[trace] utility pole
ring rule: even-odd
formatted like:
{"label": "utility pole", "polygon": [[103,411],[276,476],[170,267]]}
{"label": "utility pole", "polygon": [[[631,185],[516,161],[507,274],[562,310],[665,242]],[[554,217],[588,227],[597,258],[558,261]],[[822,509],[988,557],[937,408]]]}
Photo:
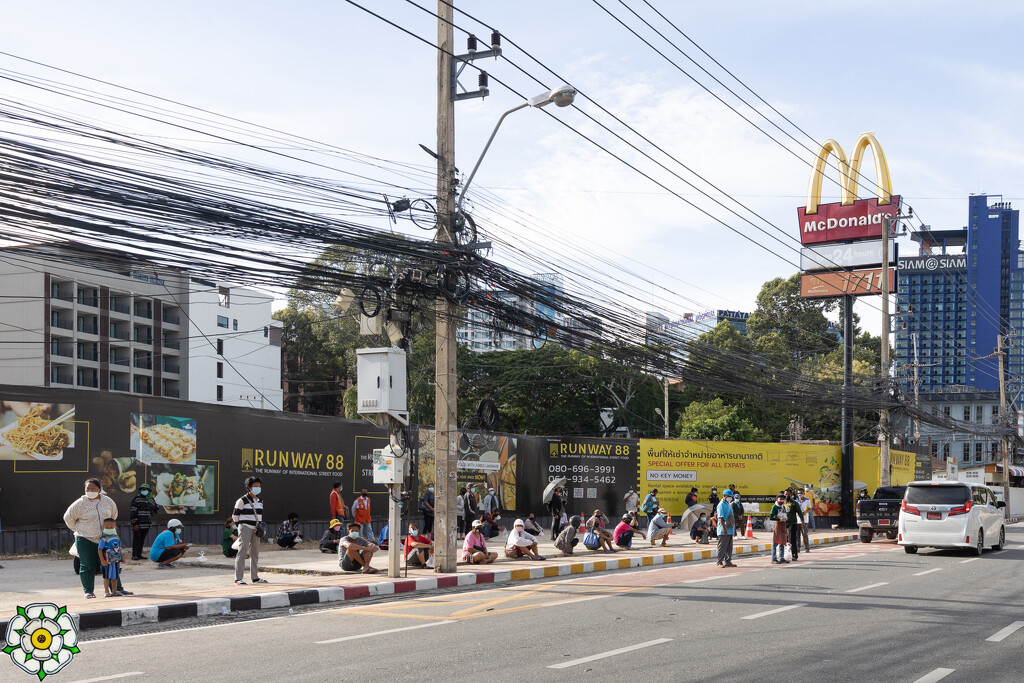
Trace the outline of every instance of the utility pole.
{"label": "utility pole", "polygon": [[669,440],[670,436],[669,409],[669,381],[666,375],[663,379],[664,405],[664,438]]}
{"label": "utility pole", "polygon": [[[435,572],[455,572],[457,567],[456,499],[458,480],[457,458],[458,452],[456,339],[457,319],[457,305],[440,295],[436,301],[435,340],[436,359],[435,378]],[[438,0],[438,19],[437,174],[437,242],[442,245],[454,242],[453,224],[456,198],[454,105],[451,56],[454,52],[453,31],[454,3]]]}
{"label": "utility pole", "polygon": [[[1000,394],[1000,413],[1001,423],[1004,428],[1008,427],[1007,410],[1006,381],[1004,371],[1004,359],[1003,336],[1001,333],[997,338],[998,370]],[[1004,514],[1009,518],[1010,510],[1010,500],[1009,496],[1010,478],[1009,435],[1005,433],[1000,438],[1003,473],[1003,499],[1005,503]]]}
{"label": "utility pole", "polygon": [[[856,524],[853,494],[853,461],[854,447],[853,410],[850,396],[853,384],[852,368],[853,356],[853,297],[847,293],[843,298],[843,384],[841,426],[841,523],[844,528],[854,528]],[[883,261],[883,268],[887,265]]]}
{"label": "utility pole", "polygon": [[890,318],[889,311],[889,243],[892,226],[892,218],[886,214],[884,225],[881,254],[882,263],[881,278],[881,314],[882,318],[881,335],[881,373],[885,389],[883,402],[879,417],[879,465],[880,471],[879,480],[880,486],[890,486],[890,414],[887,406],[889,383],[889,366],[890,362],[889,345]]}

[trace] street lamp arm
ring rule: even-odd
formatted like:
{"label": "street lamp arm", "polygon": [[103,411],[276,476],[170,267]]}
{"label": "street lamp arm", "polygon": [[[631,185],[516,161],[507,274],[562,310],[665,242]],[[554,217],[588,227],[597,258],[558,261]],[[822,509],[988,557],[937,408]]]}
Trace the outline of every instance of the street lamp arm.
{"label": "street lamp arm", "polygon": [[502,114],[489,137],[479,157],[471,171],[461,191],[456,207],[456,215],[461,214],[461,209],[466,193],[499,129],[506,117],[511,114],[530,105],[530,102],[524,102]]}

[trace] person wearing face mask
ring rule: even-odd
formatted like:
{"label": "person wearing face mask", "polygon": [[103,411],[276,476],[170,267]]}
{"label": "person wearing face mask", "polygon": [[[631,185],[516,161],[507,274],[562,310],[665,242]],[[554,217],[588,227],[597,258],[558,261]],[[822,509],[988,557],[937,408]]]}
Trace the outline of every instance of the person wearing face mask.
{"label": "person wearing face mask", "polygon": [[366,488],[361,490],[361,495],[354,502],[352,506],[352,512],[356,523],[360,525],[360,532],[362,536],[368,539],[371,543],[375,541],[376,537],[374,534],[371,521],[371,502],[368,496]]}
{"label": "person wearing face mask", "polygon": [[86,479],[83,496],[74,501],[67,509],[63,517],[65,524],[75,534],[75,546],[79,559],[79,575],[86,598],[94,598],[95,577],[99,566],[98,545],[103,536],[103,520],[108,518],[117,519],[117,507],[113,500],[101,492],[101,484],[97,478]]}
{"label": "person wearing face mask", "polygon": [[422,533],[426,536],[431,536],[434,531],[434,507],[435,501],[433,484],[427,486],[426,492],[419,503],[419,510],[423,513],[424,519],[422,527]]}
{"label": "person wearing face mask", "polygon": [[[261,538],[265,533],[266,527],[263,521],[263,507],[261,479],[255,476],[249,476],[244,483],[248,492],[235,502],[232,520],[238,524],[241,543],[235,561],[235,585],[246,585],[242,579],[244,572],[246,558],[250,559],[250,574],[252,583],[269,583],[258,576],[258,561]],[[262,527],[262,534],[257,532]]]}
{"label": "person wearing face mask", "polygon": [[225,522],[222,534],[222,552],[225,557],[230,558],[236,557],[238,553],[232,546],[235,541],[238,538],[237,525],[230,516]]}
{"label": "person wearing face mask", "polygon": [[733,491],[727,488],[723,492],[723,497],[717,508],[716,513],[718,519],[717,530],[718,537],[717,554],[717,567],[733,567],[737,566],[732,562],[733,538],[736,527],[736,517],[731,505],[733,498]]}
{"label": "person wearing face mask", "polygon": [[170,519],[168,523],[167,529],[159,534],[154,540],[150,553],[150,560],[157,563],[157,569],[168,569],[173,567],[172,563],[181,558],[190,546],[182,541],[183,523],[177,519]]}
{"label": "person wearing face mask", "polygon": [[693,541],[700,544],[709,544],[709,526],[707,514],[702,512],[697,520],[692,524],[690,531],[690,536]]}
{"label": "person wearing face mask", "polygon": [[404,546],[404,553],[407,565],[429,568],[433,568],[433,542],[426,536],[421,534],[420,529],[414,525],[410,525]]}
{"label": "person wearing face mask", "polygon": [[139,488],[139,493],[132,500],[130,506],[130,524],[132,531],[132,560],[141,560],[144,544],[152,525],[152,517],[159,511],[159,507],[155,502],[148,483],[143,483]]}

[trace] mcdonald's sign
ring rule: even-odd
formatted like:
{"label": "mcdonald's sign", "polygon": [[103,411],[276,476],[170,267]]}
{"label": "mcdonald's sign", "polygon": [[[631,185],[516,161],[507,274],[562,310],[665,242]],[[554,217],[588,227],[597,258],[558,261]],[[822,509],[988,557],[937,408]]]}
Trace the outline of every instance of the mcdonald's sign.
{"label": "mcdonald's sign", "polygon": [[[883,150],[873,134],[864,132],[856,141],[852,157],[848,159],[840,145],[833,139],[826,140],[819,149],[809,181],[806,205],[797,209],[801,240],[803,245],[882,237],[886,216],[894,218],[899,215],[900,195],[891,195],[891,179]],[[878,189],[877,198],[857,200],[861,165],[864,152],[870,147],[874,159]],[[839,173],[841,202],[837,203],[820,204],[822,185],[829,157],[835,154]]]}

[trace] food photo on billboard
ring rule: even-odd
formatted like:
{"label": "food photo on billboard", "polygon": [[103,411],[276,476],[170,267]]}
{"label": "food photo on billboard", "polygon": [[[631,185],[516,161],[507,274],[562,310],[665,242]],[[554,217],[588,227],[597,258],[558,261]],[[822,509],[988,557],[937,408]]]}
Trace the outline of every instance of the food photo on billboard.
{"label": "food photo on billboard", "polygon": [[148,465],[158,464],[191,465],[196,464],[197,448],[197,440],[196,436],[197,424],[195,418],[132,413],[130,428],[130,448],[141,462]]}
{"label": "food photo on billboard", "polygon": [[22,460],[52,462],[63,460],[66,450],[75,447],[75,404],[49,403],[0,400],[0,460]]}
{"label": "food photo on billboard", "polygon": [[153,464],[148,468],[147,480],[154,492],[154,501],[169,514],[213,514],[216,506],[216,463],[209,464],[181,465]]}

